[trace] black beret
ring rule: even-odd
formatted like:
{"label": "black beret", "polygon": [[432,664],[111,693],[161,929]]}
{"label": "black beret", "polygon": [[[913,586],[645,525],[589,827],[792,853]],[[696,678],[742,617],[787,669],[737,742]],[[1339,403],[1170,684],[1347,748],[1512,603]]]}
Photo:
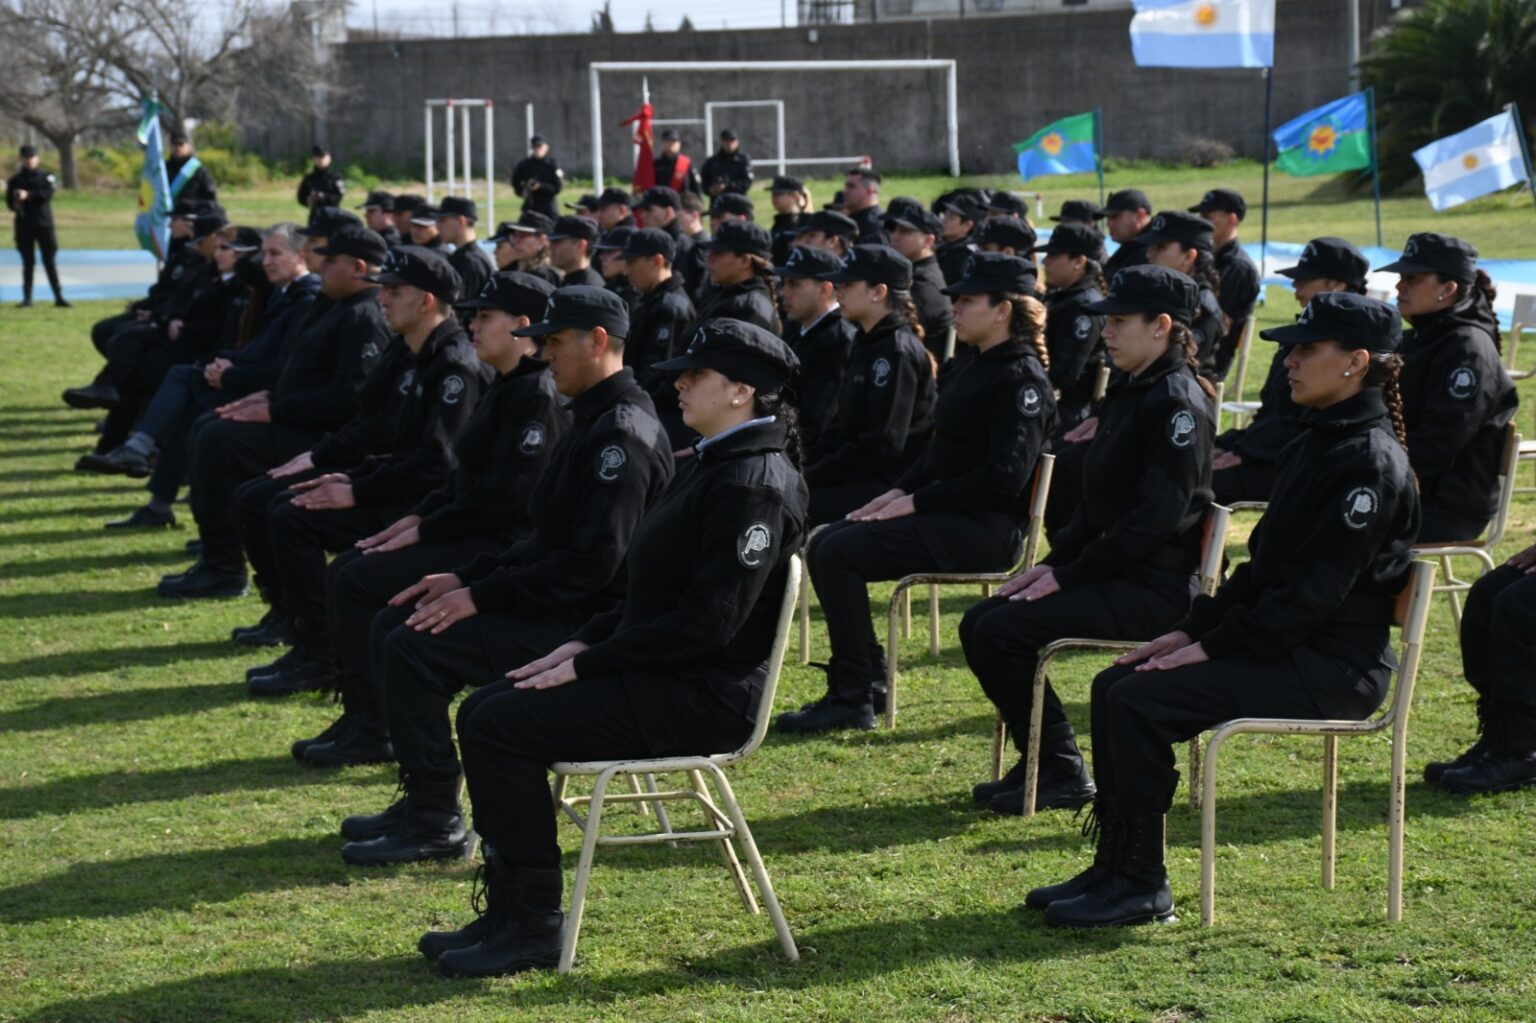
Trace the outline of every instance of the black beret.
{"label": "black beret", "polygon": [[445,256],[436,251],[418,246],[408,245],[395,248],[389,255],[380,272],[366,277],[369,282],[384,285],[406,285],[431,293],[447,304],[458,301],[462,288],[461,278]]}
{"label": "black beret", "polygon": [[772,242],[768,233],[762,226],[750,221],[729,221],[720,224],[709,240],[699,243],[699,247],[707,251],[716,250],[766,257],[771,257]]}
{"label": "black beret", "polygon": [[544,318],[550,297],[556,288],[547,281],[536,275],[518,271],[503,271],[490,276],[479,295],[458,303],[460,309],[494,308],[502,310],[515,316],[527,316],[530,320],[539,321]]}
{"label": "black beret", "polygon": [[774,393],[786,386],[799,366],[799,359],[781,338],[760,326],[736,319],[714,318],[705,321],[697,328],[685,352],[680,356],[655,364],[653,370],[669,373],[679,373],[691,369],[712,369],[732,381],[749,385],[764,393]]}
{"label": "black beret", "polygon": [[1366,296],[1345,292],[1323,292],[1313,297],[1294,323],[1260,332],[1261,338],[1287,345],[1331,340],[1344,348],[1383,353],[1396,352],[1401,342],[1401,315],[1395,306]]}
{"label": "black beret", "polygon": [[795,246],[791,250],[785,264],[774,268],[776,273],[781,279],[802,278],[826,279],[828,275],[838,272],[842,267],[842,260],[827,250],[806,246]]}
{"label": "black beret", "polygon": [[1278,270],[1280,275],[1296,280],[1330,279],[1353,284],[1363,283],[1369,271],[1368,261],[1358,249],[1345,239],[1336,237],[1321,237],[1307,243],[1296,265]]}
{"label": "black beret", "polygon": [[873,285],[883,284],[894,290],[907,291],[911,286],[913,270],[911,262],[895,249],[887,245],[855,245],[840,268],[833,273],[822,275],[821,279],[837,283],[860,281]]}
{"label": "black beret", "polygon": [[1432,272],[1452,280],[1468,282],[1474,280],[1478,253],[1471,244],[1455,237],[1428,232],[1411,235],[1399,259],[1379,269],[1383,272],[1391,272],[1400,274]]}
{"label": "black beret", "polygon": [[1111,281],[1109,294],[1099,301],[1079,307],[1085,312],[1107,315],[1142,313],[1153,314],[1165,313],[1188,326],[1199,304],[1199,287],[1193,279],[1179,271],[1156,265],[1138,265],[1119,270]]}
{"label": "black beret", "polygon": [[573,238],[583,239],[589,242],[595,242],[599,235],[600,230],[595,220],[582,216],[562,216],[555,222],[553,232],[548,235],[551,241]]}
{"label": "black beret", "polygon": [[1012,293],[1033,294],[1037,284],[1037,273],[1032,261],[1016,255],[988,252],[979,252],[972,255],[962,277],[953,284],[943,289],[943,293],[952,297],[976,294]]}
{"label": "black beret", "polygon": [[675,242],[667,232],[658,228],[644,228],[631,231],[623,248],[623,258],[628,259],[645,258],[661,254],[669,264],[675,259]]}
{"label": "black beret", "polygon": [[341,255],[354,257],[374,266],[382,265],[386,261],[389,250],[382,237],[374,231],[359,226],[346,226],[326,236],[326,244],[315,249],[316,253],[322,255]]}
{"label": "black beret", "polygon": [[547,335],[566,329],[592,330],[601,327],[609,334],[621,338],[627,336],[629,328],[629,303],[621,296],[602,287],[582,285],[557,288],[551,295],[543,320],[515,330],[516,335],[534,337]]}

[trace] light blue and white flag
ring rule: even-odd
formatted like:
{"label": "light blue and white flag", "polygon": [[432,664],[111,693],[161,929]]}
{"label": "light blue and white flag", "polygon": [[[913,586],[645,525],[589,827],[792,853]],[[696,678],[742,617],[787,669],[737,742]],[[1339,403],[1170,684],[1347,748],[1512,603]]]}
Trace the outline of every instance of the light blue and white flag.
{"label": "light blue and white flag", "polygon": [[139,211],[135,220],[135,229],[141,248],[154,253],[158,262],[165,262],[169,247],[169,220],[172,209],[172,199],[166,172],[159,115],[161,107],[157,99],[146,97],[141,100],[142,116],[137,135],[139,141],[145,148],[144,162],[140,180]]}
{"label": "light blue and white flag", "polygon": [[1135,11],[1129,30],[1135,62],[1142,66],[1206,68],[1273,67],[1275,0],[1133,0]]}
{"label": "light blue and white flag", "polygon": [[1414,152],[1413,156],[1423,174],[1426,194],[1434,210],[1440,211],[1529,180],[1530,172],[1526,165],[1519,135],[1520,127],[1510,112],[1506,111],[1463,131],[1432,143]]}

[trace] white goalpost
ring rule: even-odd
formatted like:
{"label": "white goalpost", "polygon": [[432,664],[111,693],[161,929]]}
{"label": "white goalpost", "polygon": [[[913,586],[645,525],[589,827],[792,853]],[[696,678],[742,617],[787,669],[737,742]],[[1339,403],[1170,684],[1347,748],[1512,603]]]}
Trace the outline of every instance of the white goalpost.
{"label": "white goalpost", "polygon": [[[892,70],[939,71],[945,72],[946,92],[946,146],[950,176],[960,176],[956,61],[944,59],[812,61],[606,62],[589,63],[589,85],[593,179],[599,192],[604,185],[604,166],[602,144],[601,73],[606,72],[650,73],[675,72],[801,72],[805,71],[836,72]],[[708,140],[713,141],[713,110],[733,106],[777,106],[778,159],[763,161],[776,165],[783,175],[788,164],[843,164],[867,161],[868,157],[829,157],[791,158],[786,155],[783,100],[753,100],[749,101],[713,101],[706,104],[703,122]],[[699,119],[653,120],[653,124],[699,124]]]}
{"label": "white goalpost", "polygon": [[425,100],[425,167],[424,178],[427,202],[436,203],[436,188],[434,158],[435,112],[439,109],[444,111],[446,172],[445,194],[472,198],[475,186],[472,152],[472,110],[483,111],[484,143],[484,184],[486,193],[482,222],[495,224],[494,175],[494,101],[488,98],[444,98]]}

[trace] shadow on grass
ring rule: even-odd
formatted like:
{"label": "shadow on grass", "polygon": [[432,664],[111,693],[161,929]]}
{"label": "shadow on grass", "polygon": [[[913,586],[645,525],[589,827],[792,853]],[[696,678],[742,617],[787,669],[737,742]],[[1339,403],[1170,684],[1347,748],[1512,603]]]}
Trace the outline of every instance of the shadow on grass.
{"label": "shadow on grass", "polygon": [[[91,495],[139,495],[144,481],[120,477],[113,483],[111,477],[90,476],[78,475],[79,483],[51,489],[29,488],[8,496],[11,501],[20,502],[49,499],[81,497]],[[92,483],[92,480],[108,480],[101,483]]]}
{"label": "shadow on grass", "polygon": [[[85,543],[102,541],[112,539],[115,532],[86,527],[76,527],[63,530],[38,530],[23,532],[0,531],[0,548],[11,547],[32,547],[65,543]],[[106,514],[111,509],[103,508],[99,511]]]}
{"label": "shadow on grass", "polygon": [[[48,593],[28,593],[0,595],[0,621],[52,617],[77,617],[139,609],[172,609],[191,605],[185,601],[158,596],[152,584],[128,590],[63,591]],[[176,561],[191,563],[191,558],[183,553]],[[240,598],[207,598],[230,601]]]}
{"label": "shadow on grass", "polygon": [[[19,459],[53,457],[62,457],[68,454],[68,445],[56,443],[44,446],[26,447],[14,447],[0,444],[0,459]],[[8,437],[4,432],[0,430],[0,443],[9,440],[17,441],[37,439],[35,434],[30,433]]]}
{"label": "shadow on grass", "polygon": [[31,561],[20,561],[7,563],[2,572],[7,579],[38,578],[70,573],[82,573],[134,567],[165,567],[169,565],[185,565],[190,557],[180,547],[155,551],[128,551],[119,553],[98,555],[78,555]]}
{"label": "shadow on grass", "polygon": [[0,734],[24,733],[102,724],[116,724],[179,715],[198,713],[212,708],[248,703],[245,691],[231,671],[229,680],[198,684],[118,691],[44,699],[26,706],[0,713]]}
{"label": "shadow on grass", "polygon": [[49,480],[73,474],[73,470],[70,464],[62,464],[56,467],[43,469],[29,469],[0,472],[0,482],[11,483],[23,483],[38,480]]}

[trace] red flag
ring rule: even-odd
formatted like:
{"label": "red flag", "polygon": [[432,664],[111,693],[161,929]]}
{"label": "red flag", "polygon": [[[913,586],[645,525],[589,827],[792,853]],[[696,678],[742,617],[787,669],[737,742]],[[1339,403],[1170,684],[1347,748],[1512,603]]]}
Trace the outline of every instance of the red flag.
{"label": "red flag", "polygon": [[655,185],[655,176],[652,127],[653,109],[650,103],[645,103],[635,115],[621,123],[621,125],[636,124],[632,139],[638,148],[633,178],[632,191],[637,194]]}

